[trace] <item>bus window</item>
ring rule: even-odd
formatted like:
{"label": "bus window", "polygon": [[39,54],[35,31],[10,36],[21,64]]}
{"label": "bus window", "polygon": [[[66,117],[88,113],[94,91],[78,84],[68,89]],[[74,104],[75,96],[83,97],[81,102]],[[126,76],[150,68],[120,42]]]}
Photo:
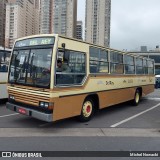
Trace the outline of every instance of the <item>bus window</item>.
{"label": "bus window", "polygon": [[139,58],[136,58],[136,73],[139,74],[144,74],[143,67],[143,59]]}
{"label": "bus window", "polygon": [[111,51],[110,54],[111,68],[111,73],[118,74],[123,74],[124,72],[123,58],[123,54]]}
{"label": "bus window", "polygon": [[29,65],[27,77],[26,83],[30,84],[35,83],[39,86],[49,86],[50,82],[51,61],[52,53],[52,49],[35,49],[31,50],[29,61]]}
{"label": "bus window", "polygon": [[109,71],[108,55],[108,51],[104,50],[101,50],[100,48],[100,55],[99,68],[99,73],[108,73]]}
{"label": "bus window", "polygon": [[143,59],[143,62],[144,74],[148,74],[148,67],[147,60],[145,59]]}
{"label": "bus window", "polygon": [[[84,53],[76,51],[65,50],[62,60],[57,58],[56,76],[56,85],[78,85],[82,84],[83,81],[86,75],[86,58]],[[56,57],[60,57],[59,55]]]}
{"label": "bus window", "polygon": [[0,72],[8,72],[8,66],[4,64],[0,64]]}
{"label": "bus window", "polygon": [[92,47],[90,47],[90,73],[108,73],[109,71],[108,55],[108,51],[105,50]]}
{"label": "bus window", "polygon": [[8,97],[7,88],[7,84],[8,68],[10,60],[10,58],[11,50],[7,49],[3,48],[5,49],[0,49],[0,94],[1,92],[0,97],[0,99],[3,99]]}
{"label": "bus window", "polygon": [[98,68],[99,56],[99,49],[98,48],[90,47],[90,73],[97,73],[98,72]]}
{"label": "bus window", "polygon": [[10,53],[6,53],[5,50],[3,53],[1,50],[0,55],[0,72],[8,72],[8,68],[10,57]]}
{"label": "bus window", "polygon": [[25,80],[26,64],[28,59],[29,54],[29,50],[23,50],[19,51],[15,51],[13,52],[13,56],[11,62],[11,70],[13,71],[10,73],[14,75],[14,79],[13,76],[10,75],[10,80],[14,80],[13,79],[20,82],[21,83],[23,83]]}
{"label": "bus window", "polygon": [[49,87],[50,83],[50,75],[51,61],[52,49],[48,48],[50,49],[38,49],[22,50],[14,51],[12,57],[11,64],[10,68],[11,68],[10,76],[9,77],[9,81],[13,83],[14,82],[19,84],[27,85],[45,87]]}
{"label": "bus window", "polygon": [[135,74],[135,70],[134,57],[129,55],[124,55],[125,71],[125,74]]}
{"label": "bus window", "polygon": [[148,73],[150,74],[154,74],[154,62],[152,61],[148,61]]}

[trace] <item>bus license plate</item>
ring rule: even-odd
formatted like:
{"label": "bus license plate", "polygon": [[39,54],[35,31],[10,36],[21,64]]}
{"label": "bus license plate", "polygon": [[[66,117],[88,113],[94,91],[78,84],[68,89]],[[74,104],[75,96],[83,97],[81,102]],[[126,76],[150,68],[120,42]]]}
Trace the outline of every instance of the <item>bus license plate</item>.
{"label": "bus license plate", "polygon": [[22,108],[20,108],[18,109],[19,113],[23,114],[27,114],[26,110]]}

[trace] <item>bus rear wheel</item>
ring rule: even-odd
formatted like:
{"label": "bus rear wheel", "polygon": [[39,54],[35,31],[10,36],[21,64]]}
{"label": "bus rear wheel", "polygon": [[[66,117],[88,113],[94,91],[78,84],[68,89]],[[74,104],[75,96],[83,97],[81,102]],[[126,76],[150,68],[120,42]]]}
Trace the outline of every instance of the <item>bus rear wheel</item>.
{"label": "bus rear wheel", "polygon": [[81,114],[79,117],[79,120],[82,122],[88,122],[92,117],[94,115],[95,109],[93,100],[89,98],[87,98],[84,102],[82,107]]}
{"label": "bus rear wheel", "polygon": [[135,93],[135,95],[133,101],[133,105],[136,106],[139,104],[141,96],[140,93],[141,92],[137,89]]}

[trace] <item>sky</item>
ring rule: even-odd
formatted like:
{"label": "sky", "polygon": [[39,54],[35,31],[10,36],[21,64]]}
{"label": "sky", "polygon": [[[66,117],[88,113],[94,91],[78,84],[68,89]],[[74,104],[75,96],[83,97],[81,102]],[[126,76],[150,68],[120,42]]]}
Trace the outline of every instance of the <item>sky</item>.
{"label": "sky", "polygon": [[[110,47],[116,49],[122,50],[124,49],[129,51],[132,50],[140,50],[140,46],[147,46],[148,50],[155,49],[156,45],[160,45],[160,0],[111,0],[111,43]],[[85,0],[78,0],[78,20],[83,20],[81,21],[85,22]]]}

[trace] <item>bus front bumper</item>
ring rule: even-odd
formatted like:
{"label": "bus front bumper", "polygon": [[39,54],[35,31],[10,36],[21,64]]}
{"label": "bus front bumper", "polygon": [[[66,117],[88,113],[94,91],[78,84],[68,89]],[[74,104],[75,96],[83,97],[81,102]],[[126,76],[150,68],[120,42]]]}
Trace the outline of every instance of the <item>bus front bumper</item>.
{"label": "bus front bumper", "polygon": [[18,113],[32,117],[40,120],[48,122],[52,122],[53,120],[53,114],[47,114],[42,112],[27,108],[22,107],[11,103],[7,102],[6,107],[10,110],[14,111]]}

